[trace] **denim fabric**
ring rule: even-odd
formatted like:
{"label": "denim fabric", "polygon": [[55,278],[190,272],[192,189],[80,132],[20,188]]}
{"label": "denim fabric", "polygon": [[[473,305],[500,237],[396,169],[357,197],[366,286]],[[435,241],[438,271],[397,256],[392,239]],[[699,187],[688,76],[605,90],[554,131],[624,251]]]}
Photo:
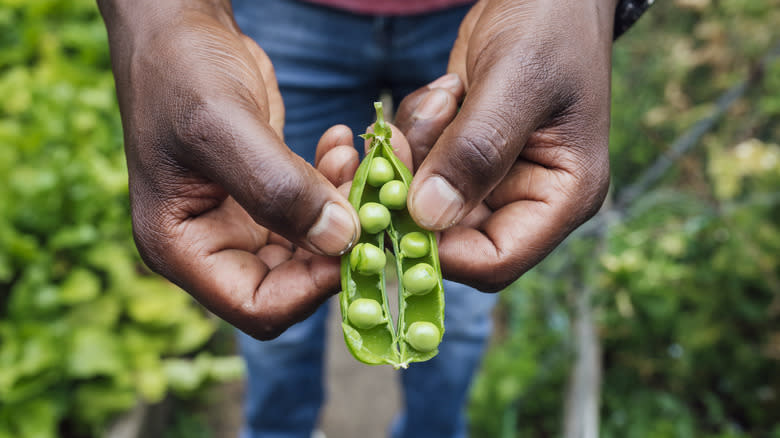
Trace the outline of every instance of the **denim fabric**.
{"label": "denim fabric", "polygon": [[[273,61],[286,110],[285,141],[299,155],[312,163],[318,138],[330,126],[340,123],[350,126],[356,135],[362,133],[374,118],[373,103],[384,89],[389,91],[397,103],[405,95],[445,73],[450,50],[457,34],[458,25],[469,8],[461,7],[436,13],[402,17],[390,17],[357,15],[293,0],[233,0],[236,21],[245,33],[257,41]],[[466,421],[463,410],[468,388],[491,330],[490,313],[497,295],[484,294],[466,286],[445,281],[446,305],[446,331],[437,357],[429,362],[412,364],[402,375],[405,408],[394,421],[392,436],[396,438],[465,437]],[[248,366],[248,392],[245,409],[246,421],[242,438],[308,438],[316,424],[320,407],[324,401],[323,368],[324,333],[327,308],[323,306],[313,316],[289,329],[274,341],[260,342],[239,333],[240,347]],[[362,139],[356,139],[356,144],[362,150]]]}

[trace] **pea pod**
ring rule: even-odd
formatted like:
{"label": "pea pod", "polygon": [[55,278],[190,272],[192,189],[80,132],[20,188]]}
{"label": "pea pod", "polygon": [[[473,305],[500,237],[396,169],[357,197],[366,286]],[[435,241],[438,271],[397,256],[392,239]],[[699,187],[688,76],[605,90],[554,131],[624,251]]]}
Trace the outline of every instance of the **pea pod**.
{"label": "pea pod", "polygon": [[[411,171],[395,156],[390,142],[391,129],[384,121],[381,102],[375,105],[377,116],[372,132],[362,137],[372,140],[369,150],[356,172],[349,196],[350,204],[361,213],[362,230],[360,239],[351,252],[342,256],[340,305],[342,316],[342,324],[346,345],[355,358],[367,364],[388,364],[398,368],[407,368],[409,363],[424,361],[435,356],[444,331],[444,300],[441,271],[434,234],[421,228],[415,223],[406,209],[405,197],[412,179]],[[398,316],[395,324],[391,317],[386,285],[387,270],[395,270],[398,280]],[[384,257],[384,251],[393,253],[393,257]],[[391,219],[386,223],[387,212]]]}

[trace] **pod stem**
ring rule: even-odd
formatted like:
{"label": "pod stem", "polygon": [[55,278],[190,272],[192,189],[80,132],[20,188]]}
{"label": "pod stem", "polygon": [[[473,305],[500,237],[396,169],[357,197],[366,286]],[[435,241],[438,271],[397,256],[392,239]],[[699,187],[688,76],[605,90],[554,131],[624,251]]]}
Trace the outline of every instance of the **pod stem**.
{"label": "pod stem", "polygon": [[389,141],[392,135],[392,131],[385,121],[382,102],[376,101],[374,105],[376,112],[377,119],[374,125],[374,134],[377,139],[381,141]]}

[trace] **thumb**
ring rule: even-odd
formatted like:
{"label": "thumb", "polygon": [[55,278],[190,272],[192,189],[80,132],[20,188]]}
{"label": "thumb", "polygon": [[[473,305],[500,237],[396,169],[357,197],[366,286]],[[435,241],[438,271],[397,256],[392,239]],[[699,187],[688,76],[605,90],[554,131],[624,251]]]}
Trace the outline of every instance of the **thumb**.
{"label": "thumb", "polygon": [[409,208],[411,215],[421,226],[433,230],[443,230],[457,223],[486,197],[505,176],[515,161],[530,135],[542,118],[537,108],[543,108],[544,103],[520,86],[515,86],[504,73],[494,70],[482,80],[473,82],[460,111],[454,120],[444,131],[419,169],[410,187]]}
{"label": "thumb", "polygon": [[319,254],[338,255],[349,249],[359,235],[358,218],[348,201],[316,170],[288,148],[270,125],[247,105],[229,103],[222,105],[206,105],[217,108],[193,117],[197,131],[189,135],[190,147],[181,159],[194,169],[218,184],[244,208],[257,223],[283,236],[298,246]]}

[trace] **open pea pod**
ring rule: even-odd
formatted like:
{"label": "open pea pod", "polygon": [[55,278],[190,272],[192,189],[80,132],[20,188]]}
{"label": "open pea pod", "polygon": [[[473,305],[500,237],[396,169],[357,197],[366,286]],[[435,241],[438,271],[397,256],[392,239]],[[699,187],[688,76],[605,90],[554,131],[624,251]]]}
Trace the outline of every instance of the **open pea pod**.
{"label": "open pea pod", "polygon": [[[381,103],[375,103],[377,118],[373,132],[363,136],[371,139],[370,149],[356,172],[348,199],[359,214],[362,229],[361,237],[351,251],[342,257],[340,306],[342,314],[342,324],[346,345],[355,358],[367,364],[389,364],[397,368],[407,368],[409,363],[428,360],[436,355],[444,330],[444,298],[441,272],[435,236],[415,223],[406,209],[406,197],[412,178],[411,172],[395,155],[390,143],[391,129],[384,121]],[[388,270],[395,270],[398,280],[398,317],[394,324],[388,303],[386,280]],[[385,251],[391,251],[395,257],[386,257]]]}

